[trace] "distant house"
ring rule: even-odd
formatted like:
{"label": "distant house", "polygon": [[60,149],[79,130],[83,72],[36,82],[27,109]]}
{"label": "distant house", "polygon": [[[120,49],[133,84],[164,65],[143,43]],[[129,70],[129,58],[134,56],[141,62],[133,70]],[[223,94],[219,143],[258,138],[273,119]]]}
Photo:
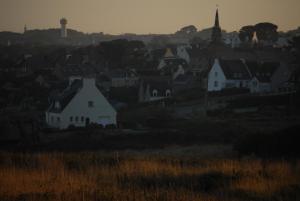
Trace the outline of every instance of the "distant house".
{"label": "distant house", "polygon": [[172,95],[172,86],[166,81],[148,80],[150,81],[141,81],[139,91],[139,102],[149,102],[162,100],[168,98],[170,98]]}
{"label": "distant house", "polygon": [[139,78],[136,72],[132,70],[126,69],[117,69],[111,71],[108,76],[110,77],[111,81],[111,86],[114,87],[130,87],[138,85],[139,79]]}
{"label": "distant house", "polygon": [[283,63],[277,62],[260,62],[262,63],[251,61],[247,61],[246,64],[251,74],[252,78],[251,83],[249,86],[250,91],[253,93],[262,93],[273,92],[286,91],[290,87],[289,82],[289,80],[291,76],[291,72],[289,68]]}
{"label": "distant house", "polygon": [[114,109],[96,86],[95,79],[91,78],[71,77],[69,81],[69,85],[62,93],[57,95],[51,99],[51,103],[49,108],[46,112],[46,120],[47,124],[51,127],[62,129],[66,129],[70,126],[83,127],[88,125],[92,123],[99,124],[103,125],[116,124],[116,113],[115,109]]}
{"label": "distant house", "polygon": [[224,40],[224,42],[226,45],[232,47],[230,48],[235,48],[240,47],[241,43],[241,41],[239,37],[239,34],[237,32],[234,32],[227,34]]}
{"label": "distant house", "polygon": [[214,63],[208,74],[208,83],[207,90],[210,91],[220,91],[226,88],[248,88],[249,86],[249,81],[251,80],[251,76],[245,64],[242,60],[229,60],[215,59]]}
{"label": "distant house", "polygon": [[179,58],[173,55],[173,54],[170,48],[168,48],[166,52],[164,57],[161,60],[157,68],[160,72],[161,75],[168,75],[173,78],[171,79],[175,79],[180,75],[184,75],[188,65],[185,59]]}

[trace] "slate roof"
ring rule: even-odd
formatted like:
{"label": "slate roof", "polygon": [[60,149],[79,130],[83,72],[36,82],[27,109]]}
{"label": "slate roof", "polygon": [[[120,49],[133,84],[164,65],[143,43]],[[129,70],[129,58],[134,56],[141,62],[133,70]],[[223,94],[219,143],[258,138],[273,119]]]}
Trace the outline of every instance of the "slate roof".
{"label": "slate roof", "polygon": [[161,82],[155,81],[150,81],[146,83],[146,85],[145,89],[146,89],[148,84],[149,86],[150,94],[152,95],[153,90],[157,90],[157,96],[165,96],[166,94],[166,90],[168,90],[172,91],[172,86],[166,81],[159,81]]}
{"label": "slate roof", "polygon": [[[78,80],[74,80],[70,86],[61,93],[59,94],[53,95],[50,108],[49,107],[48,112],[59,113],[63,111],[64,109],[70,102],[76,94],[77,94],[78,90],[82,88],[83,84],[82,80],[76,79]],[[59,102],[60,103],[60,107],[58,108],[55,107],[55,102]]]}
{"label": "slate roof", "polygon": [[245,64],[242,60],[224,60],[220,59],[220,65],[224,73],[226,78],[230,80],[247,80],[251,79],[251,76]]}
{"label": "slate roof", "polygon": [[191,74],[186,74],[184,75],[180,75],[174,80],[174,84],[186,84],[192,80],[193,80],[194,76]]}
{"label": "slate roof", "polygon": [[252,77],[256,77],[258,80],[258,81],[266,83],[271,81],[271,78],[276,70],[279,68],[280,64],[279,62],[266,62],[260,63],[253,61],[246,61],[246,64],[252,76]]}

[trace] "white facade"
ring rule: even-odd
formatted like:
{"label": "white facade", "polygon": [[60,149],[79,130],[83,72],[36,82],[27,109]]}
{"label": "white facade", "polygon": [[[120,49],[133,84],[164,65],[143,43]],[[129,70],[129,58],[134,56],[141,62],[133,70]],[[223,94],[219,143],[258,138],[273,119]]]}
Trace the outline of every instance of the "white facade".
{"label": "white facade", "polygon": [[210,71],[209,72],[208,77],[207,90],[210,91],[220,91],[226,88],[248,88],[250,80],[236,79],[227,79],[223,71],[219,61],[218,59],[215,59],[214,63]]}
{"label": "white facade", "polygon": [[187,48],[191,48],[190,46],[186,45],[180,45],[182,46],[178,46],[177,49],[177,53],[178,57],[183,59],[188,63],[190,63],[190,57],[187,51]]}
{"label": "white facade", "polygon": [[241,42],[240,38],[239,37],[238,33],[234,32],[234,33],[227,34],[225,39],[224,42],[224,43],[232,48],[236,48],[240,46]]}
{"label": "white facade", "polygon": [[222,69],[220,65],[220,63],[218,59],[215,59],[214,63],[208,75],[208,81],[207,90],[210,91],[221,91],[224,87],[225,89],[226,83],[226,78]]}
{"label": "white facade", "polygon": [[251,81],[251,83],[249,87],[250,88],[250,92],[253,93],[266,93],[271,92],[271,83],[269,82],[263,83],[265,82],[261,82],[255,77],[253,77]]}
{"label": "white facade", "polygon": [[[59,112],[46,111],[46,121],[48,125],[52,127],[61,129],[65,129],[72,125],[78,127],[83,127],[91,123],[106,125],[112,124],[116,125],[116,116],[117,114],[115,110],[106,99],[95,85],[95,78],[83,78],[82,81],[83,83],[82,88],[79,88],[76,94],[68,104]],[[59,109],[61,106],[59,101],[55,101],[52,106],[53,107]]]}

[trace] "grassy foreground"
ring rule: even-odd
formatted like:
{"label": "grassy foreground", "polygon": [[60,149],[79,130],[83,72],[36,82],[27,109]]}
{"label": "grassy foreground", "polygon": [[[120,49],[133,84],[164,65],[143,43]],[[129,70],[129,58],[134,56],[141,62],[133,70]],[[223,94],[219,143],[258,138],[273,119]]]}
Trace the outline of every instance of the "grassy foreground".
{"label": "grassy foreground", "polygon": [[232,159],[196,159],[192,157],[168,157],[153,155],[131,155],[112,153],[39,153],[31,154],[7,153],[1,152],[0,157],[0,201],[23,200],[39,201],[52,200],[61,201],[66,200],[83,201],[88,200],[111,201],[187,201],[195,201],[252,200],[300,200],[300,161],[265,161],[257,159],[246,159],[242,160]]}

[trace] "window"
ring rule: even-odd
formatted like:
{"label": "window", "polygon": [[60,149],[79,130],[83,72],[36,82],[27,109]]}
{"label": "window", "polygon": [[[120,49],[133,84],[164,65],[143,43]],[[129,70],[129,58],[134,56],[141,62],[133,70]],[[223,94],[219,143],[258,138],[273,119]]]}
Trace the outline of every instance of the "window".
{"label": "window", "polygon": [[59,124],[60,121],[60,117],[57,117],[57,121]]}
{"label": "window", "polygon": [[153,97],[157,97],[158,93],[158,91],[157,90],[153,90],[152,95]]}
{"label": "window", "polygon": [[215,77],[219,76],[218,75],[218,72],[215,72]]}
{"label": "window", "polygon": [[214,83],[215,88],[216,87],[218,87],[218,82],[216,80]]}
{"label": "window", "polygon": [[70,122],[73,122],[73,117],[71,116],[70,118]]}
{"label": "window", "polygon": [[75,118],[75,122],[78,122],[79,118],[77,115]]}
{"label": "window", "polygon": [[55,108],[58,109],[60,108],[60,103],[57,101],[55,101]]}
{"label": "window", "polygon": [[166,97],[170,97],[171,96],[171,92],[168,88],[168,90],[166,90]]}
{"label": "window", "polygon": [[51,121],[53,124],[54,119],[53,115],[52,117],[51,115]]}
{"label": "window", "polygon": [[94,102],[92,101],[88,101],[88,107],[90,108],[94,107]]}
{"label": "window", "polygon": [[81,116],[81,122],[84,122],[84,118],[85,117]]}

